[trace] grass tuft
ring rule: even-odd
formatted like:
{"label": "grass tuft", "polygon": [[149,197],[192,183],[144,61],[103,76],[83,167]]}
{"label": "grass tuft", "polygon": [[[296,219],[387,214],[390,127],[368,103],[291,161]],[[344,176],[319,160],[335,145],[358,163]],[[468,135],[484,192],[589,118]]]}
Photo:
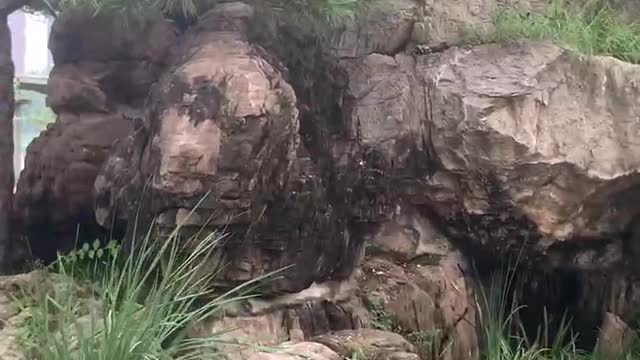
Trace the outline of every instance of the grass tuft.
{"label": "grass tuft", "polygon": [[[111,248],[107,257],[97,245],[83,249],[100,263],[98,267],[80,262],[78,253],[59,258],[49,276],[55,278],[54,286],[40,285],[27,306],[32,314],[26,325],[25,345],[32,359],[45,360],[74,360],[207,359],[220,359],[219,345],[225,343],[218,335],[203,339],[186,338],[186,331],[193,324],[221,311],[230,303],[249,298],[254,286],[267,278],[261,277],[222,294],[216,293],[210,288],[211,280],[216,274],[212,272],[208,260],[223,236],[217,233],[211,233],[203,239],[182,239],[177,228],[165,241],[155,241],[148,234],[126,259]],[[87,281],[88,274],[95,276],[92,282]]]}

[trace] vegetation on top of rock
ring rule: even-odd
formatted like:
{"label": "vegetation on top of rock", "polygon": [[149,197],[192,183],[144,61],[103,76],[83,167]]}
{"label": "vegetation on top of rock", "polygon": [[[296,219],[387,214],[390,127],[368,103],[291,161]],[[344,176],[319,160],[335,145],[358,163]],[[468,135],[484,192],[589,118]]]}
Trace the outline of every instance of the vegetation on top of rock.
{"label": "vegetation on top of rock", "polygon": [[[59,10],[85,8],[97,13],[104,12],[119,12],[126,14],[145,13],[150,9],[159,10],[168,16],[174,16],[188,18],[195,17],[201,12],[211,8],[219,1],[216,0],[57,0],[53,7]],[[335,24],[352,17],[358,8],[373,0],[251,0],[247,3],[260,7],[268,8],[274,12],[294,21],[303,21],[314,23]]]}
{"label": "vegetation on top of rock", "polygon": [[613,9],[608,1],[602,0],[589,0],[583,5],[565,0],[554,0],[545,11],[538,13],[512,8],[500,8],[494,16],[493,21],[494,29],[486,34],[473,34],[480,37],[475,39],[484,42],[502,42],[516,40],[524,38],[535,40],[549,40],[587,55],[598,55],[611,56],[630,63],[640,64],[640,23],[622,20],[619,13]]}

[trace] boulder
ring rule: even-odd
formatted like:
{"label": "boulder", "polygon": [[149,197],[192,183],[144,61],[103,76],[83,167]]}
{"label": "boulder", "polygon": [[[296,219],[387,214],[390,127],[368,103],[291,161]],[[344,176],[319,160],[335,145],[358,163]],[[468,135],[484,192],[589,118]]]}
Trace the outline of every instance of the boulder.
{"label": "boulder", "polygon": [[413,0],[390,1],[386,0],[377,2],[358,14],[356,18],[345,24],[343,29],[335,34],[332,45],[339,57],[357,57],[375,52],[383,54],[394,54],[404,49],[411,36],[414,22],[414,13],[417,12],[418,2]]}
{"label": "boulder", "polygon": [[59,113],[64,111],[89,112],[106,112],[113,111],[120,103],[136,107],[142,106],[150,87],[159,78],[161,67],[153,63],[144,61],[118,61],[102,62],[88,61],[83,62],[64,64],[55,66],[50,75],[47,86],[47,104],[54,112]]}
{"label": "boulder", "polygon": [[47,86],[47,103],[58,115],[56,121],[40,134],[27,149],[25,166],[17,185],[14,206],[19,231],[29,244],[33,255],[42,260],[49,261],[55,259],[57,251],[67,251],[77,243],[90,242],[110,236],[121,237],[115,218],[104,219],[110,229],[98,226],[94,212],[95,200],[94,183],[110,152],[113,144],[133,134],[135,122],[141,122],[144,117],[143,107],[150,89],[171,59],[170,52],[176,36],[174,27],[159,14],[147,14],[143,16],[121,17],[107,13],[95,15],[79,10],[68,10],[56,18],[49,41],[56,65],[52,71]]}
{"label": "boulder", "polygon": [[315,342],[300,342],[302,343],[286,344],[271,352],[260,352],[253,355],[248,358],[250,360],[319,360],[339,360],[342,358],[326,346]]}
{"label": "boulder", "polygon": [[146,61],[163,65],[169,58],[169,52],[177,37],[177,32],[173,25],[159,13],[148,11],[141,15],[127,15],[123,16],[119,13],[102,12],[94,15],[90,10],[78,9],[67,9],[56,20],[52,28],[49,43],[49,47],[56,65],[84,61],[96,61],[100,62],[119,61]]}
{"label": "boulder", "polygon": [[91,242],[101,235],[106,235],[104,229],[99,228],[95,220],[93,208],[94,200],[93,183],[115,140],[126,136],[132,131],[132,121],[119,114],[102,114],[90,113],[78,114],[64,113],[28,146],[24,169],[18,182],[14,202],[15,213],[20,222],[20,229],[29,242],[33,255],[45,261],[55,260],[57,250],[68,251],[80,240]]}
{"label": "boulder", "polygon": [[359,292],[373,314],[375,326],[409,335],[408,339],[413,342],[422,357],[430,359],[434,350],[444,359],[451,360],[477,359],[479,354],[476,321],[475,285],[470,267],[465,258],[435,226],[413,209],[400,209],[392,219],[384,223],[368,237],[367,257],[362,266],[362,274],[359,280],[360,287]]}
{"label": "boulder", "polygon": [[361,301],[356,296],[353,281],[344,281],[340,283],[330,283],[316,284],[297,293],[290,293],[275,297],[249,299],[235,302],[225,307],[223,315],[213,315],[194,325],[188,335],[193,338],[207,338],[214,335],[226,340],[226,345],[219,345],[229,360],[243,360],[257,351],[256,345],[264,347],[271,347],[286,341],[291,342],[301,342],[332,331],[363,328],[371,325],[370,317]]}
{"label": "boulder", "polygon": [[400,335],[395,333],[378,330],[368,329],[362,329],[358,330],[347,330],[326,334],[313,338],[312,341],[325,345],[343,358],[351,356],[355,353],[360,353],[364,355],[364,359],[371,360],[393,359],[400,360],[419,360],[419,357],[414,353],[415,349],[409,342]]}
{"label": "boulder", "polygon": [[347,22],[332,35],[329,47],[340,59],[357,58],[372,54],[388,55],[392,56],[405,51],[413,51],[417,45],[435,49],[457,44],[465,40],[465,36],[471,31],[479,31],[490,30],[492,25],[492,17],[498,8],[508,6],[531,10],[543,10],[548,4],[548,0],[469,0],[444,2],[435,0],[382,0],[367,5],[351,20]]}
{"label": "boulder", "polygon": [[[205,226],[212,228],[224,227],[230,233],[220,257],[230,264],[220,273],[219,280],[229,286],[290,266],[279,278],[269,282],[264,288],[267,292],[298,292],[316,282],[349,277],[358,249],[357,242],[346,240],[349,236],[344,219],[339,213],[345,209],[329,203],[325,186],[306,150],[300,143],[296,94],[283,77],[283,67],[261,47],[248,43],[242,26],[234,26],[231,32],[226,22],[214,23],[207,22],[185,34],[176,57],[179,61],[154,87],[147,102],[149,117],[144,124],[143,139],[128,151],[124,141],[115,153],[118,158],[132,154],[143,154],[145,164],[130,175],[137,179],[152,179],[144,192],[145,181],[137,182],[133,191],[122,191],[131,181],[126,181],[114,171],[138,160],[132,159],[109,161],[97,184],[97,212],[102,220],[118,210],[138,208],[119,204],[134,204],[141,199],[147,222],[128,224],[130,230],[136,228],[144,231],[156,216],[157,231],[170,231],[196,209],[182,228],[184,234],[196,234]],[[226,5],[225,16],[233,17],[236,24],[252,14],[243,6],[234,7]],[[114,218],[133,219],[135,213],[120,213]],[[215,8],[212,15],[203,15],[203,19],[218,15]]]}
{"label": "boulder", "polygon": [[603,57],[586,58],[553,45],[541,43],[521,43],[507,46],[487,45],[470,49],[452,49],[441,54],[419,59],[417,66],[427,86],[428,126],[433,148],[443,171],[457,178],[457,188],[451,189],[462,203],[462,210],[474,221],[497,224],[511,217],[514,231],[502,227],[503,235],[487,229],[472,231],[472,236],[481,243],[505,241],[509,237],[523,239],[514,233],[531,227],[532,244],[544,249],[559,242],[584,239],[614,239],[627,229],[637,214],[636,206],[639,162],[635,155],[640,149],[633,140],[640,131],[635,107],[629,106],[639,94],[633,85],[640,75],[640,68],[611,58]]}

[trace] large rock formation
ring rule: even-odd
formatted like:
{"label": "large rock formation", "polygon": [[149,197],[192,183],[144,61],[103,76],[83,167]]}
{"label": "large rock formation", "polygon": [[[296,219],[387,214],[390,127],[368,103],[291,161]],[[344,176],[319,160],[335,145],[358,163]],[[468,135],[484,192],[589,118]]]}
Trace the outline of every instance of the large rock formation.
{"label": "large rock formation", "polygon": [[[196,207],[196,212],[182,230],[197,232],[203,225],[227,226],[232,235],[225,246],[223,260],[231,262],[219,280],[238,283],[292,265],[281,280],[269,284],[273,291],[300,291],[318,280],[326,279],[337,273],[349,274],[357,247],[350,242],[344,219],[339,216],[340,208],[331,208],[322,181],[314,172],[299,140],[296,95],[282,75],[281,66],[260,47],[247,42],[243,29],[244,23],[251,15],[251,8],[240,6],[214,11],[204,16],[200,24],[182,37],[174,65],[153,88],[148,101],[149,115],[141,136],[145,138],[134,145],[121,144],[125,158],[113,157],[98,181],[98,213],[103,222],[113,210],[130,209],[115,216],[131,220],[138,207],[126,205],[137,203],[143,193],[144,213],[157,217],[159,228],[171,229]],[[128,168],[132,163],[131,154],[140,154],[144,159],[134,171],[137,183],[122,180],[118,164]],[[118,198],[127,190],[114,186],[114,182],[133,189],[132,197]],[[150,222],[140,218],[140,224],[128,223],[129,227],[147,228]],[[145,193],[143,189],[145,179],[150,179]]]}
{"label": "large rock formation", "polygon": [[87,241],[108,236],[108,232],[98,226],[93,213],[94,201],[93,183],[114,142],[131,134],[135,120],[141,118],[141,109],[151,84],[157,80],[176,35],[172,26],[161,17],[151,15],[122,28],[121,17],[102,15],[93,18],[87,14],[70,12],[61,16],[52,30],[50,45],[56,65],[51,74],[48,85],[48,103],[59,117],[28,148],[23,172],[18,183],[15,201],[15,211],[22,232],[36,257],[46,260],[53,260],[57,250],[68,250],[78,241]]}
{"label": "large rock formation", "polygon": [[[640,67],[604,57],[587,58],[548,43],[525,42],[453,48],[461,23],[488,25],[492,8],[516,3],[536,9],[544,1],[497,1],[415,2],[407,0],[381,3],[340,30],[328,43],[319,42],[296,29],[259,17],[250,6],[238,2],[218,4],[174,42],[168,24],[151,19],[126,34],[117,34],[107,41],[112,50],[94,49],[98,37],[70,30],[87,25],[86,18],[59,20],[51,43],[58,63],[50,81],[50,103],[59,114],[58,122],[32,145],[18,192],[18,212],[37,250],[48,255],[61,244],[45,243],[41,236],[55,228],[63,238],[77,222],[94,226],[92,215],[103,228],[126,229],[125,243],[151,228],[158,242],[179,224],[183,235],[196,236],[202,231],[224,229],[229,235],[211,262],[211,272],[219,270],[215,285],[227,288],[286,267],[279,277],[260,288],[264,299],[249,301],[229,310],[225,319],[211,318],[194,331],[195,335],[211,334],[226,326],[243,325],[232,337],[249,340],[259,332],[265,346],[289,340],[309,340],[324,333],[376,326],[375,313],[369,315],[362,304],[381,306],[403,335],[432,334],[432,340],[447,344],[447,360],[477,359],[478,351],[473,263],[482,271],[522,252],[525,268],[523,280],[513,286],[530,308],[520,316],[535,326],[546,301],[559,313],[587,314],[576,323],[595,328],[607,310],[629,318],[640,300],[632,256],[637,253],[636,228],[640,145],[634,140],[640,131],[636,106]],[[597,298],[588,293],[607,282],[607,293]],[[397,356],[415,357],[407,347]],[[81,149],[95,149],[90,157]]]}

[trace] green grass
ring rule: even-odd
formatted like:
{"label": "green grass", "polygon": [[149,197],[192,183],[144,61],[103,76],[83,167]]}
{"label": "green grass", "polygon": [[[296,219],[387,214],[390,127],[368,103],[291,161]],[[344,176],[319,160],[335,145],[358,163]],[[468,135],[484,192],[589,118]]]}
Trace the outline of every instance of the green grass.
{"label": "green grass", "polygon": [[209,288],[214,275],[207,260],[223,236],[214,232],[203,239],[182,239],[177,229],[166,241],[155,241],[148,235],[130,256],[125,257],[111,247],[85,246],[82,250],[59,258],[49,275],[52,284],[41,284],[22,306],[32,314],[26,324],[22,343],[33,360],[71,360],[220,359],[219,345],[225,343],[218,334],[202,339],[187,338],[186,332],[190,325],[221,311],[230,303],[248,298],[255,284],[266,278],[260,278],[221,294]]}
{"label": "green grass", "polygon": [[358,349],[358,350],[352,352],[350,356],[345,359],[347,360],[366,360],[367,358],[363,350],[362,349]]}
{"label": "green grass", "polygon": [[562,46],[573,49],[585,55],[600,55],[611,56],[630,63],[640,64],[640,23],[623,21],[606,0],[587,0],[585,5],[579,5],[577,1],[563,0],[553,0],[549,7],[542,13],[532,13],[512,8],[502,8],[493,17],[493,30],[487,33],[471,31],[462,36],[473,42],[503,42],[521,39],[544,40],[550,40]]}
{"label": "green grass", "polygon": [[513,295],[508,290],[515,281],[516,272],[514,268],[510,268],[506,272],[497,273],[491,277],[489,284],[481,289],[477,305],[479,316],[481,351],[481,360],[636,360],[640,359],[640,353],[636,344],[615,358],[610,354],[603,356],[578,349],[576,345],[577,334],[572,333],[569,319],[564,315],[556,328],[555,336],[551,336],[551,323],[549,315],[545,312],[539,325],[537,334],[534,339],[528,338],[523,325],[518,319],[518,312],[521,308]]}

